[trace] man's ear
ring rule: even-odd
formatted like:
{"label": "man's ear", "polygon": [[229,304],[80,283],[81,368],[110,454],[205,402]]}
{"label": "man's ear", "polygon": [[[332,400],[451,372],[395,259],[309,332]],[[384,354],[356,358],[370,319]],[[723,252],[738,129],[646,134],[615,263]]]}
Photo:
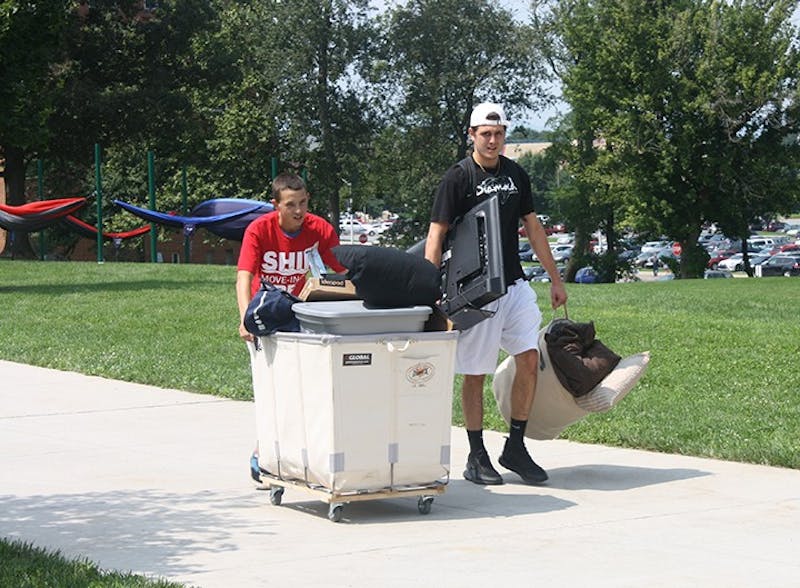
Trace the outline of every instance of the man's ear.
{"label": "man's ear", "polygon": [[276,209],[278,206],[278,202],[276,199],[272,198],[271,200],[270,198],[270,202]]}

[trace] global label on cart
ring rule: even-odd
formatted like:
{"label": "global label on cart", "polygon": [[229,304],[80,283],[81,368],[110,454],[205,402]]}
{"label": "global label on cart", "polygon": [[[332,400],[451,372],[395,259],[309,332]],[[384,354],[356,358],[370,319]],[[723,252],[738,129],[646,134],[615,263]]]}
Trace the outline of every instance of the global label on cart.
{"label": "global label on cart", "polygon": [[372,364],[372,353],[348,353],[343,355],[343,366],[366,366]]}

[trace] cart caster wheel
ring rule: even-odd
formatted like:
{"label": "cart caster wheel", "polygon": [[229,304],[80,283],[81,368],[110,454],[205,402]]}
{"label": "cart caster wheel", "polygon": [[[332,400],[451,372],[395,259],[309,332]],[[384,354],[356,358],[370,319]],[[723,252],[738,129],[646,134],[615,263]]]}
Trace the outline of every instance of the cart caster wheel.
{"label": "cart caster wheel", "polygon": [[284,491],[284,487],[270,487],[270,500],[271,504],[277,506],[281,504]]}
{"label": "cart caster wheel", "polygon": [[342,517],[343,504],[330,504],[328,514],[328,519],[333,522],[337,523],[341,521]]}
{"label": "cart caster wheel", "polygon": [[421,514],[426,515],[430,513],[434,497],[430,496],[421,496],[418,500],[418,509]]}

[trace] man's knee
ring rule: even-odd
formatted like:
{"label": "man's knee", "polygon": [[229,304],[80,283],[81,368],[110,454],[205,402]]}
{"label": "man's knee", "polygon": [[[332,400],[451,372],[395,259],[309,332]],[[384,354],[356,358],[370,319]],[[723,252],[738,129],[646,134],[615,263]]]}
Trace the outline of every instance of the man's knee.
{"label": "man's knee", "polygon": [[466,392],[470,392],[475,393],[476,391],[482,395],[484,380],[485,382],[485,375],[464,375],[462,389]]}

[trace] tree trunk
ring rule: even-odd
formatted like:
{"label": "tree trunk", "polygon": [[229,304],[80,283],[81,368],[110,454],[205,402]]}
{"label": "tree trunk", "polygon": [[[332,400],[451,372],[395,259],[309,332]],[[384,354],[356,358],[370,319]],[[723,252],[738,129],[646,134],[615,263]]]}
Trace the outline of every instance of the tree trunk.
{"label": "tree trunk", "polygon": [[330,47],[329,41],[332,24],[331,19],[331,3],[325,3],[321,5],[323,25],[323,31],[318,42],[317,55],[318,64],[317,83],[317,105],[321,134],[322,164],[320,179],[327,192],[329,219],[338,233],[339,223],[340,201],[339,194],[340,180],[332,134],[329,97],[329,73],[328,68]]}
{"label": "tree trunk", "polygon": [[697,223],[698,228],[687,233],[681,242],[680,278],[684,279],[691,278],[702,278],[706,264],[707,256],[704,249],[698,244],[700,229]]}
{"label": "tree trunk", "polygon": [[[25,156],[23,148],[4,145],[5,163],[4,177],[6,197],[6,204],[13,206],[18,206],[25,203]],[[37,257],[31,246],[28,233],[15,232],[7,234],[4,248],[0,255],[7,257],[33,259]]]}
{"label": "tree trunk", "polygon": [[603,230],[606,240],[606,250],[601,254],[600,273],[600,281],[606,283],[615,283],[619,265],[618,258],[618,243],[617,232],[615,226],[615,217],[613,208],[609,207],[604,224]]}

